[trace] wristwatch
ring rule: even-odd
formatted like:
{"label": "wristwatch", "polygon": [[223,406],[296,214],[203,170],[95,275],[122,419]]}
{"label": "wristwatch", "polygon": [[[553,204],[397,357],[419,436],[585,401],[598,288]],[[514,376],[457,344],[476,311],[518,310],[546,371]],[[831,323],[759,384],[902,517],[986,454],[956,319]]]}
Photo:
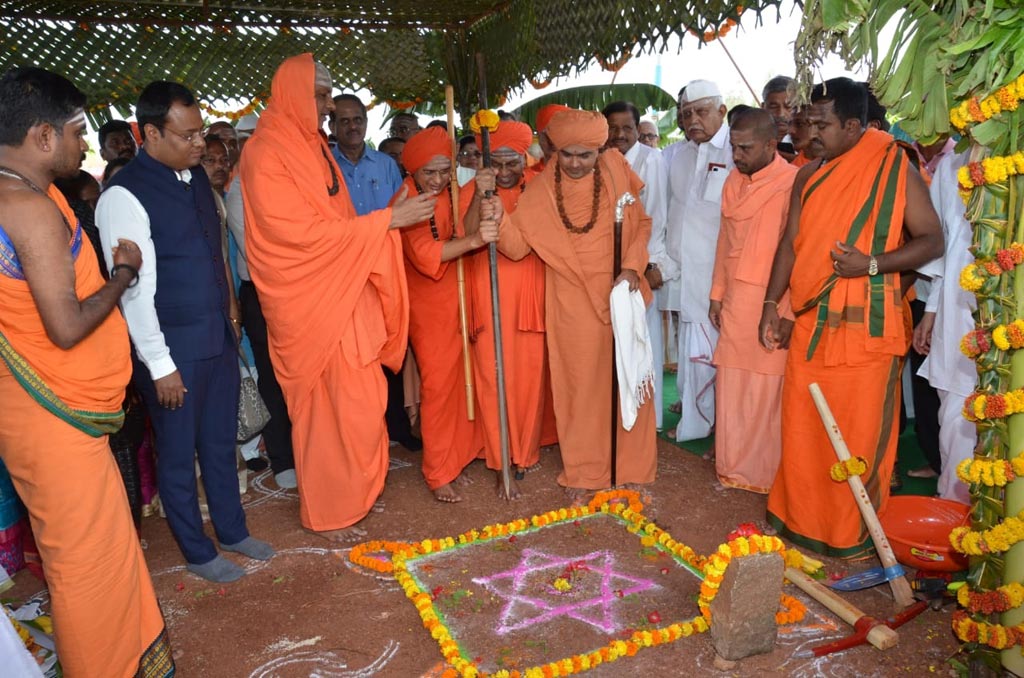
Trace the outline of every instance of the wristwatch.
{"label": "wristwatch", "polygon": [[877,259],[872,255],[869,260],[868,270],[867,272],[869,276],[874,276],[878,274],[878,264]]}

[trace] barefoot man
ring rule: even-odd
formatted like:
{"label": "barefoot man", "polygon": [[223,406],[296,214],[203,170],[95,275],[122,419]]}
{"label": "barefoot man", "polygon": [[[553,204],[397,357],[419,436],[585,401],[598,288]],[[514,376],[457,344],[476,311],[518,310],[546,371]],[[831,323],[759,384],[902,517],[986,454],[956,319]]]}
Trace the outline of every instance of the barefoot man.
{"label": "barefoot man", "polygon": [[[487,467],[496,471],[498,495],[503,498],[516,499],[522,495],[516,479],[540,464],[540,445],[545,404],[549,391],[545,384],[544,265],[533,253],[516,262],[499,254],[498,264],[501,319],[508,416],[510,457],[516,471],[511,481],[509,496],[505,497],[502,473],[495,348],[492,317],[489,252],[482,250],[473,255],[467,277],[473,298],[472,347],[476,391],[480,406],[477,414],[483,427]],[[503,120],[490,137],[492,165],[479,171],[462,190],[461,201],[467,232],[474,233],[478,229],[480,207],[489,191],[501,199],[505,213],[512,213],[534,172],[527,170],[525,155],[534,135],[526,123]],[[482,137],[477,137],[477,146],[483,147]]]}
{"label": "barefoot man", "polygon": [[307,53],[287,59],[279,68],[272,82],[272,98],[242,156],[241,171],[247,233],[246,249],[249,267],[267,322],[270,353],[291,417],[302,526],[332,541],[359,540],[367,533],[355,525],[367,515],[382,491],[388,466],[388,438],[384,418],[387,388],[381,365],[398,370],[406,352],[408,305],[400,239],[394,230],[426,219],[433,210],[433,197],[399,197],[393,206],[358,218],[321,128],[333,106],[330,74]]}
{"label": "barefoot man", "polygon": [[475,251],[497,239],[497,228],[493,220],[481,223],[479,231],[469,236],[455,229],[451,197],[448,191],[451,177],[451,144],[445,129],[432,126],[410,138],[403,151],[403,164],[409,173],[403,184],[403,191],[437,198],[433,213],[425,216],[419,224],[402,232],[410,301],[409,336],[422,379],[420,411],[423,446],[422,470],[428,487],[438,501],[454,503],[463,500],[454,485],[470,482],[462,470],[477,457],[484,443],[478,423],[468,419],[464,381],[459,319],[457,276],[454,260],[463,254]]}

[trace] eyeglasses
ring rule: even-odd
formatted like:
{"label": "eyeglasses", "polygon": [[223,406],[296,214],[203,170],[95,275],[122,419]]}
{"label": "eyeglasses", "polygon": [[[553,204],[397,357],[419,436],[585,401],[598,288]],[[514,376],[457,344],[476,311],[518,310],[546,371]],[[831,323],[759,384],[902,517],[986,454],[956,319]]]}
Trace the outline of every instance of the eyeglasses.
{"label": "eyeglasses", "polygon": [[205,143],[204,134],[204,130],[199,130],[187,135],[180,133],[165,125],[164,130],[168,131],[184,141],[188,144],[195,144],[197,141]]}
{"label": "eyeglasses", "polygon": [[646,133],[638,135],[638,139],[642,142],[647,141],[654,141],[660,139],[659,134],[653,133]]}

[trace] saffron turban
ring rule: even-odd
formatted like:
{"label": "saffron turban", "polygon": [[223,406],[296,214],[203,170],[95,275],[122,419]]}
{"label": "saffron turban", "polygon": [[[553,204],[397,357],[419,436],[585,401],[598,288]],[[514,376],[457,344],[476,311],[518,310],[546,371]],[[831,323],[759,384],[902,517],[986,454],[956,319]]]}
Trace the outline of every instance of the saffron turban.
{"label": "saffron turban", "polygon": [[402,164],[409,174],[413,174],[439,155],[451,159],[452,155],[451,141],[446,130],[439,126],[433,126],[425,129],[413,135],[406,143],[402,153]]}
{"label": "saffron turban", "polygon": [[545,131],[553,116],[562,111],[572,110],[568,107],[560,104],[550,104],[541,108],[536,115],[535,128],[537,132],[541,132]]}
{"label": "saffron turban", "polygon": [[[490,146],[493,151],[504,147],[512,150],[519,155],[525,154],[533,141],[533,133],[528,124],[515,121],[502,121],[496,130],[490,133]],[[482,149],[482,136],[478,133],[475,138],[477,146]]]}
{"label": "saffron turban", "polygon": [[574,145],[578,145],[590,148],[599,148],[604,146],[608,138],[608,125],[605,116],[599,112],[570,109],[558,113],[552,118],[546,130],[546,134],[556,148],[561,149]]}

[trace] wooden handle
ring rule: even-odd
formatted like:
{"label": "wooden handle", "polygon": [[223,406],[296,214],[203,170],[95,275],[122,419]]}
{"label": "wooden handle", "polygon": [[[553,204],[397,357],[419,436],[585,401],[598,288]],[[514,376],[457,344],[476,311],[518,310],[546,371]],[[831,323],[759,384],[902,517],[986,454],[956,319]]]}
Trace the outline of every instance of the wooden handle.
{"label": "wooden handle", "polygon": [[[859,476],[850,474],[847,480],[876,549],[883,566],[887,568],[897,565],[897,561],[891,546],[882,528],[862,480]],[[811,383],[808,388],[838,459],[844,462],[852,457],[823,394],[817,383]],[[900,576],[889,581],[896,603],[903,608],[915,603],[911,588],[905,577]]]}
{"label": "wooden handle", "polygon": [[[863,612],[828,588],[819,583],[800,570],[792,567],[787,567],[785,571],[785,577],[796,586],[836,615],[842,620],[852,626],[867,615]],[[895,646],[898,642],[899,638],[898,632],[884,625],[879,625],[872,628],[867,635],[867,641],[873,646],[881,650],[885,650]]]}

